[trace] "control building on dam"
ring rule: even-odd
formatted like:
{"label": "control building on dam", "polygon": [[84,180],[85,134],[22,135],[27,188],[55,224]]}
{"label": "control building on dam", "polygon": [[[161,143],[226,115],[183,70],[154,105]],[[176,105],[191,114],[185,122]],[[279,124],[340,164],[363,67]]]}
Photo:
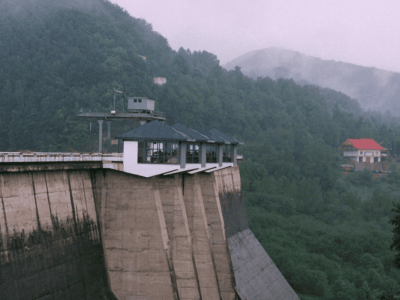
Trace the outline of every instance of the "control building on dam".
{"label": "control building on dam", "polygon": [[0,152],[0,300],[61,299],[175,300],[194,299],[216,300],[251,299],[299,299],[251,231],[248,226],[241,188],[241,181],[237,159],[238,140],[216,129],[189,128],[182,124],[176,124],[171,127],[160,121],[153,121],[118,136],[123,144],[123,153],[104,154]]}

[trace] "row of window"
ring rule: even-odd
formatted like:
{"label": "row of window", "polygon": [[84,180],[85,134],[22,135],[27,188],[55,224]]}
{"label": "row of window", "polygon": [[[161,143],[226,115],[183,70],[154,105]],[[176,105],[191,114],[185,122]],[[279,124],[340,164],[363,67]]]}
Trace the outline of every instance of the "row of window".
{"label": "row of window", "polygon": [[[168,164],[180,164],[180,159],[179,142],[156,141],[139,141],[138,146],[138,163]],[[193,163],[201,163],[200,147],[199,143],[187,143],[186,159],[186,163],[190,164]],[[206,144],[206,163],[217,163],[219,153],[217,144]],[[232,146],[228,145],[223,145],[223,162],[233,162],[233,155]]]}
{"label": "row of window", "polygon": [[366,159],[363,159],[363,157],[359,157],[358,160],[358,162],[379,162],[379,158],[377,157],[369,157],[368,160],[364,157]]}
{"label": "row of window", "polygon": [[[375,151],[375,154],[377,157],[380,153],[379,152],[381,151]],[[364,154],[364,151],[359,151],[359,155],[363,155]],[[368,151],[368,154],[369,153],[374,153],[374,152]],[[365,151],[365,153],[367,153],[367,151]]]}
{"label": "row of window", "polygon": [[175,142],[161,142],[143,141],[139,141],[138,146],[138,163],[143,163],[166,164],[179,164],[180,160],[179,143]]}

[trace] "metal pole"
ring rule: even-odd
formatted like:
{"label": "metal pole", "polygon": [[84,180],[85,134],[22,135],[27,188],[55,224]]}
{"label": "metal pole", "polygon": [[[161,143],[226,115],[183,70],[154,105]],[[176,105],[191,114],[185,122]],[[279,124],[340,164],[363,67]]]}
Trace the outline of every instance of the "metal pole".
{"label": "metal pole", "polygon": [[114,99],[113,104],[114,110],[115,112],[115,108],[116,96],[115,89],[114,91]]}
{"label": "metal pole", "polygon": [[237,145],[232,145],[233,159],[233,165],[236,166],[237,166]]}
{"label": "metal pole", "polygon": [[103,120],[98,120],[99,126],[99,153],[103,152],[102,151],[102,128]]}
{"label": "metal pole", "polygon": [[110,153],[111,141],[111,121],[106,121],[107,127],[107,153]]}

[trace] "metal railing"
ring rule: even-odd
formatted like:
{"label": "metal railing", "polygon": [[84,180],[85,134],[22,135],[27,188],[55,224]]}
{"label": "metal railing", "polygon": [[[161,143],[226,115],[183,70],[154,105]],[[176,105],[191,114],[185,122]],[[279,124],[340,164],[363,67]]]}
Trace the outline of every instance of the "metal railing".
{"label": "metal railing", "polygon": [[0,163],[11,163],[34,162],[62,162],[97,161],[110,162],[114,161],[119,162],[123,162],[123,153],[111,153],[107,154],[97,153],[79,153],[57,152],[28,152],[24,153],[18,152],[0,152]]}

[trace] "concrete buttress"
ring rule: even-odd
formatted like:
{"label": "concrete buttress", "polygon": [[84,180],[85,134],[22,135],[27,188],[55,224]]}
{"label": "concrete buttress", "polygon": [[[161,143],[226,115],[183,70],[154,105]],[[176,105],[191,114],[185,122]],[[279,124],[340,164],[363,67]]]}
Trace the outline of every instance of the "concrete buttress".
{"label": "concrete buttress", "polygon": [[184,199],[191,238],[194,263],[196,267],[197,276],[201,293],[203,299],[217,300],[221,299],[221,294],[219,288],[212,250],[213,249],[212,244],[211,235],[208,228],[207,218],[199,181],[198,176],[186,176],[183,178],[184,182]]}
{"label": "concrete buttress", "polygon": [[122,300],[129,299],[159,299],[172,300],[176,299],[173,288],[168,260],[168,251],[165,247],[164,241],[165,237],[165,226],[159,216],[159,203],[157,206],[157,187],[153,185],[153,181],[120,172],[106,172],[103,187],[106,191],[102,192],[101,209],[101,216],[103,244],[106,267],[111,289],[118,299]]}

